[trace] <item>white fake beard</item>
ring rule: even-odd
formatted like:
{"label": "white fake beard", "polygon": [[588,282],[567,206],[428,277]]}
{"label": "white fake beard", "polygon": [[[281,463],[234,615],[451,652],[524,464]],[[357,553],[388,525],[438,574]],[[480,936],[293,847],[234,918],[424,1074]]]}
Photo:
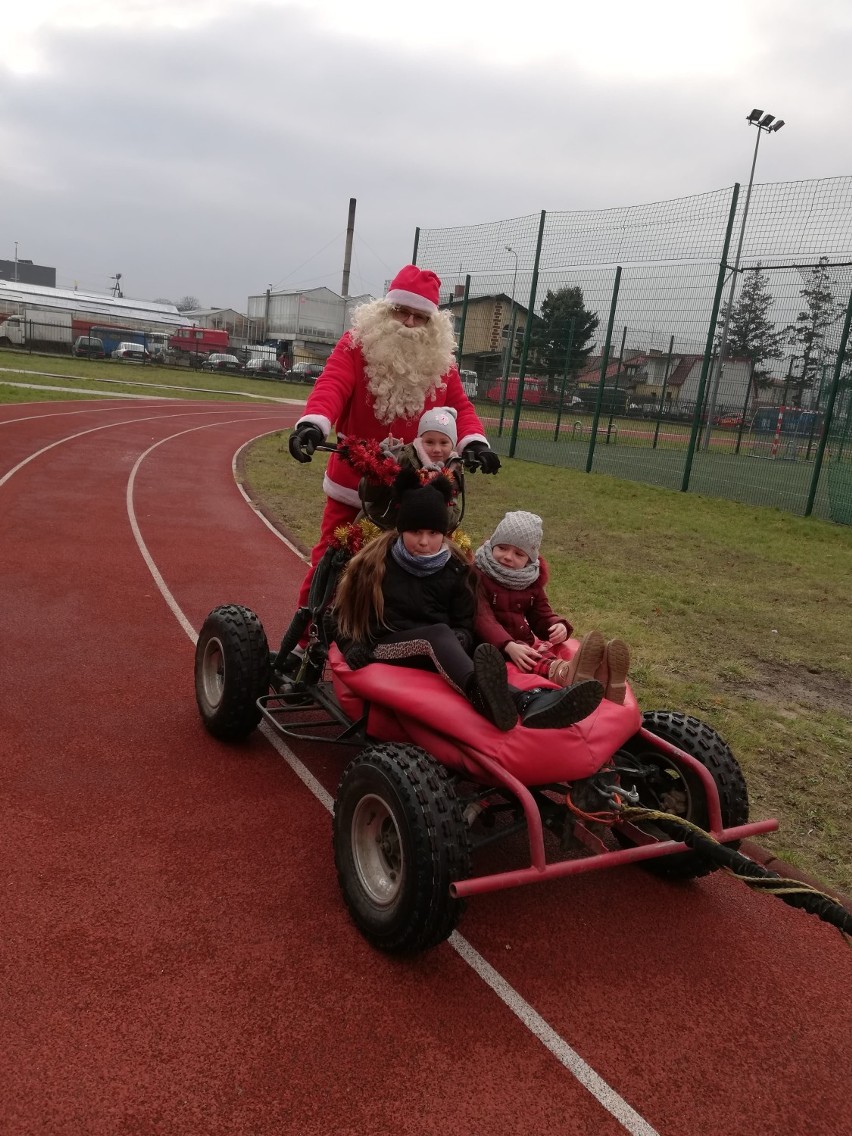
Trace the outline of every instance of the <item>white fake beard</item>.
{"label": "white fake beard", "polygon": [[426,402],[438,389],[443,389],[442,378],[454,363],[453,350],[455,346],[451,317],[444,313],[435,313],[425,326],[407,328],[394,317],[387,303],[381,300],[358,307],[353,317],[352,339],[360,346],[364,356],[368,390],[374,401],[374,411],[379,421],[389,424],[398,418],[411,418],[422,414]]}

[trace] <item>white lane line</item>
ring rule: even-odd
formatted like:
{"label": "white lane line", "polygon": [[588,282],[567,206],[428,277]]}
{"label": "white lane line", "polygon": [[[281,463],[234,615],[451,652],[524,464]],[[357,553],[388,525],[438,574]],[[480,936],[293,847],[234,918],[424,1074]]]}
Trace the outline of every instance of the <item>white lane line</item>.
{"label": "white lane line", "polygon": [[[659,1136],[659,1132],[649,1124],[601,1077],[591,1067],[475,949],[463,936],[454,931],[448,943],[529,1031],[631,1136]],[[158,442],[139,457],[130,475],[127,492],[127,505],[133,531],[141,552],[166,603],[194,645],[199,637],[167,586],[149,553],[136,524],[132,498],[136,472],[147,455],[165,442],[197,430],[231,424],[217,422],[179,432]],[[333,810],[333,798],[279,736],[264,721],[259,730],[306,787],[330,814]]]}
{"label": "white lane line", "polygon": [[592,1068],[478,952],[458,932],[453,932],[448,942],[515,1015],[602,1106],[608,1112],[633,1136],[659,1136],[658,1132],[603,1080]]}
{"label": "white lane line", "polygon": [[[144,387],[150,389],[172,390],[204,393],[248,398],[266,402],[299,405],[304,405],[305,399],[295,399],[238,390],[229,390],[137,381],[125,377],[119,378],[108,378],[89,376],[75,376],[61,373],[43,372],[16,368],[0,367],[0,373],[7,373],[66,379],[78,377],[83,381],[128,386]],[[101,392],[87,388],[62,388],[48,385],[35,389],[61,390],[97,395]],[[33,384],[8,381],[0,379],[0,385],[29,387]],[[149,396],[111,394],[107,397],[155,397]]]}
{"label": "white lane line", "polygon": [[239,491],[248,505],[255,513],[267,528],[280,540],[285,544],[290,551],[306,564],[310,564],[310,557],[305,555],[285,536],[276,528],[255,504],[246,492],[240,479],[237,466],[239,457],[245,448],[261,437],[265,437],[278,432],[279,428],[256,436],[241,445],[235,452],[232,458],[232,472],[235,483]]}
{"label": "white lane line", "polygon": [[[85,414],[103,414],[112,411],[118,411],[119,407],[90,406],[83,409],[71,411],[58,411],[54,413],[47,413],[35,414],[13,418],[0,419],[0,426],[15,424],[29,421],[47,419],[58,419],[70,416],[77,416]],[[148,399],[150,406],[143,409],[155,409],[158,399]],[[49,403],[46,405],[58,405],[55,403]],[[45,403],[38,404],[43,407]]]}
{"label": "white lane line", "polygon": [[160,592],[169,608],[194,645],[197,643],[197,634],[168,587],[146,545],[137,521],[133,500],[133,496],[137,471],[148,455],[165,443],[190,433],[219,426],[246,422],[245,417],[228,421],[218,421],[186,429],[164,438],[153,444],[138,457],[129,475],[126,492],[126,506],[131,528],[139,550]]}
{"label": "white lane line", "polygon": [[[179,413],[162,415],[152,415],[146,418],[137,418],[110,423],[85,430],[61,438],[33,453],[13,467],[4,475],[0,479],[1,488],[13,475],[32,461],[56,447],[86,435],[119,426],[180,416]],[[191,412],[185,411],[181,412],[185,415]],[[201,413],[213,413],[213,411],[206,411]]]}
{"label": "white lane line", "polygon": [[102,391],[80,387],[69,387],[46,384],[40,384],[11,381],[0,379],[0,386],[63,393],[83,394],[95,398],[142,400],[149,401],[163,400],[176,401],[175,397],[162,395],[157,396],[140,394]]}

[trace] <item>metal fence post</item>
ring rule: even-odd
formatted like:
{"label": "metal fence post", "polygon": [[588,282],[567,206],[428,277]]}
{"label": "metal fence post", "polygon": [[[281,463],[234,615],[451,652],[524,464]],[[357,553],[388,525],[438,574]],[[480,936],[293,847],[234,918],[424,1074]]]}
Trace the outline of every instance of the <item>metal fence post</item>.
{"label": "metal fence post", "polygon": [[670,341],[664,374],[660,400],[654,434],[652,449],[656,449],[657,447],[661,421],[664,410],[667,386],[670,375],[674,344],[675,335],[671,335]]}
{"label": "metal fence post", "polygon": [[466,320],[467,316],[470,284],[472,277],[468,274],[465,278],[464,292],[463,297],[459,331],[457,351],[458,366],[461,370],[461,366]]}
{"label": "metal fence post", "polygon": [[692,425],[681,487],[682,492],[688,491],[691,472],[703,411],[705,393],[723,287],[732,231],[740,187],[736,182],[733,188],[731,203],[709,324],[704,355],[696,399],[696,407]]}
{"label": "metal fence post", "polygon": [[573,317],[571,318],[566,358],[560,393],[554,436],[554,442],[558,441],[562,414],[563,412],[565,389],[569,373],[571,357],[573,349],[574,335],[576,319]]}
{"label": "metal fence post", "polygon": [[421,228],[418,226],[415,231],[414,243],[411,262],[413,265],[417,265],[417,258]]}
{"label": "metal fence post", "polygon": [[608,365],[611,343],[622,269],[619,264],[616,270],[605,342],[601,360],[600,376],[586,464],[586,473],[591,472],[598,428],[603,400],[603,393]]}
{"label": "metal fence post", "polygon": [[540,221],[533,268],[526,325],[525,325],[518,381],[509,450],[509,457],[514,457],[517,445],[517,438],[522,405],[527,360],[534,316],[539,267],[546,216],[546,211],[542,210],[540,216]]}
{"label": "metal fence post", "polygon": [[834,369],[833,377],[825,413],[825,419],[818,445],[814,465],[814,469],[804,516],[811,516],[814,503],[836,399],[840,383],[840,378],[846,358],[846,352],[852,318],[852,293],[851,293],[845,316],[844,323]]}
{"label": "metal fence post", "polygon": [[[615,379],[615,385],[612,393],[614,397],[618,393],[619,385],[619,380],[622,368],[627,331],[626,325],[623,330],[617,369]],[[606,444],[609,444],[612,431],[615,413],[616,399],[612,397],[609,418],[607,427]]]}

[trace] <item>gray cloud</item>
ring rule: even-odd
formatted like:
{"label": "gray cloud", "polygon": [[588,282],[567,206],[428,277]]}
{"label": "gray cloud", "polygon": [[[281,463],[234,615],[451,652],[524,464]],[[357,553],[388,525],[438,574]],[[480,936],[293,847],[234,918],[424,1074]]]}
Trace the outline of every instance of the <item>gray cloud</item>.
{"label": "gray cloud", "polygon": [[301,10],[241,6],[230,17],[192,31],[51,31],[43,40],[48,66],[35,76],[0,73],[0,103],[5,109],[0,255],[8,256],[16,239],[22,256],[58,266],[60,282],[107,288],[110,273],[122,270],[129,294],[147,297],[193,293],[207,303],[245,308],[246,297],[271,283],[339,285],[348,197],[358,197],[352,288],[374,291],[411,253],[415,227],[471,224],[552,209],[602,208],[702,192],[747,179],[753,141],[744,116],[756,101],[786,118],[789,128],[762,145],[758,181],[828,176],[849,171],[852,142],[826,105],[849,106],[849,29],[772,26],[755,69],[735,80],[602,81],[558,65],[510,69],[478,63],[450,53],[432,57],[318,32]]}

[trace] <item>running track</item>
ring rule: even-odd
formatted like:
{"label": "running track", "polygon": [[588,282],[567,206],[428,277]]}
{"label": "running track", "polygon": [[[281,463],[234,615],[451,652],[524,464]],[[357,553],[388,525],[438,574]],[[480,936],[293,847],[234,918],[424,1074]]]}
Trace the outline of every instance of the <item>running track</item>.
{"label": "running track", "polygon": [[339,755],[306,746],[292,753],[259,733],[240,748],[218,744],[200,726],[192,693],[193,633],[211,606],[233,600],[256,608],[274,642],[290,613],[304,565],[250,507],[233,479],[232,457],[250,439],[293,422],[294,408],[151,401],[0,406],[0,580],[4,599],[0,702],[2,837],[0,1127],[5,1136],[268,1134],[653,1134],[664,1136],[835,1136],[850,1131],[849,1072],[852,953],[834,930],[720,875],[693,885],[671,886],[628,868],[473,899],[454,939],[422,957],[399,961],[371,950],[347,920],[334,877],[327,806],[342,765]]}

